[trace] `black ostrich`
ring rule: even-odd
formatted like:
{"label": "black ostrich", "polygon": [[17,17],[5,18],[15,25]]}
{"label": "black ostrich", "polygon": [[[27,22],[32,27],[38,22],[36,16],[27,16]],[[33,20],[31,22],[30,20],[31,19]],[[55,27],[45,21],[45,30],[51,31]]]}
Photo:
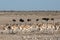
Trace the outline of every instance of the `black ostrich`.
{"label": "black ostrich", "polygon": [[16,20],[15,19],[11,20],[14,22],[15,25]]}
{"label": "black ostrich", "polygon": [[24,22],[24,20],[22,19],[18,20],[21,22]]}
{"label": "black ostrich", "polygon": [[11,21],[16,22],[16,20],[14,19]]}
{"label": "black ostrich", "polygon": [[54,18],[51,18],[51,19],[53,22],[54,25]]}
{"label": "black ostrich", "polygon": [[8,26],[9,33],[10,33],[11,27],[12,26]]}
{"label": "black ostrich", "polygon": [[48,22],[49,18],[42,18],[43,21],[44,19],[47,23],[47,28],[48,26]]}
{"label": "black ostrich", "polygon": [[42,18],[42,20],[48,21],[50,19],[48,18]]}

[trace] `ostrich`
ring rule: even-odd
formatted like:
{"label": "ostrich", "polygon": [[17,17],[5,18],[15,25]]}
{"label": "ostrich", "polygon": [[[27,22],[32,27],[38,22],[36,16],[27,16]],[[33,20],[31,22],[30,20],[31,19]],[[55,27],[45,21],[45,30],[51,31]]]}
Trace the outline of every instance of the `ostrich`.
{"label": "ostrich", "polygon": [[48,22],[49,18],[42,18],[43,21],[44,19],[47,23],[47,28],[48,26]]}
{"label": "ostrich", "polygon": [[53,22],[54,25],[54,18],[51,18],[51,19]]}
{"label": "ostrich", "polygon": [[14,22],[15,25],[16,20],[15,19],[11,20]]}

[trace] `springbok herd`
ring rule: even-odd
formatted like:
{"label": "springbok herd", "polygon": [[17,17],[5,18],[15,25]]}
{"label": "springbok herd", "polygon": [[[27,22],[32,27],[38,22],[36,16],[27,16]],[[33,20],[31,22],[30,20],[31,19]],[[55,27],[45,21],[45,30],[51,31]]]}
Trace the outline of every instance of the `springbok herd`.
{"label": "springbok herd", "polygon": [[[1,25],[0,31],[1,30],[3,30],[3,32],[6,31],[17,32],[26,32],[39,31],[45,31],[45,30],[49,31],[53,30],[51,31],[58,31],[60,28],[60,24],[56,23],[55,24],[51,23],[45,24],[47,23],[41,23],[37,24],[27,25],[26,24],[24,25],[12,24],[14,25],[9,24],[5,25]],[[11,32],[9,32],[9,33],[10,33]]]}

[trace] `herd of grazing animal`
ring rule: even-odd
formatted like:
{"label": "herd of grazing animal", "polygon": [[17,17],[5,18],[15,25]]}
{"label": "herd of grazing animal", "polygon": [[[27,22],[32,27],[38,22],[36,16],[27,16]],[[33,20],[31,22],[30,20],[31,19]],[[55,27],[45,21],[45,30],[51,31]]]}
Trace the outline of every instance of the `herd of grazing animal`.
{"label": "herd of grazing animal", "polygon": [[[11,24],[5,25],[1,25],[0,29],[2,29],[4,31],[8,31],[8,30],[14,33],[14,32],[18,32],[16,31],[21,32],[19,31],[25,32],[38,31],[50,30],[54,31],[52,30],[58,31],[60,28],[60,24],[55,23],[57,24],[47,23],[49,24],[41,23],[40,23],[38,24],[26,25],[15,25],[17,24],[9,25]],[[9,33],[10,33],[10,32],[9,31]]]}

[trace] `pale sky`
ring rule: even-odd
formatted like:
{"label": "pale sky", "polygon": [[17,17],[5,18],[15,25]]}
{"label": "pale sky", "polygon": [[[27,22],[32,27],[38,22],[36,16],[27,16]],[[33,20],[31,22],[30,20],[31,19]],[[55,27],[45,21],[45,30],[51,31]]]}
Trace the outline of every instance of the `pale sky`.
{"label": "pale sky", "polygon": [[0,10],[60,10],[60,0],[0,0]]}

